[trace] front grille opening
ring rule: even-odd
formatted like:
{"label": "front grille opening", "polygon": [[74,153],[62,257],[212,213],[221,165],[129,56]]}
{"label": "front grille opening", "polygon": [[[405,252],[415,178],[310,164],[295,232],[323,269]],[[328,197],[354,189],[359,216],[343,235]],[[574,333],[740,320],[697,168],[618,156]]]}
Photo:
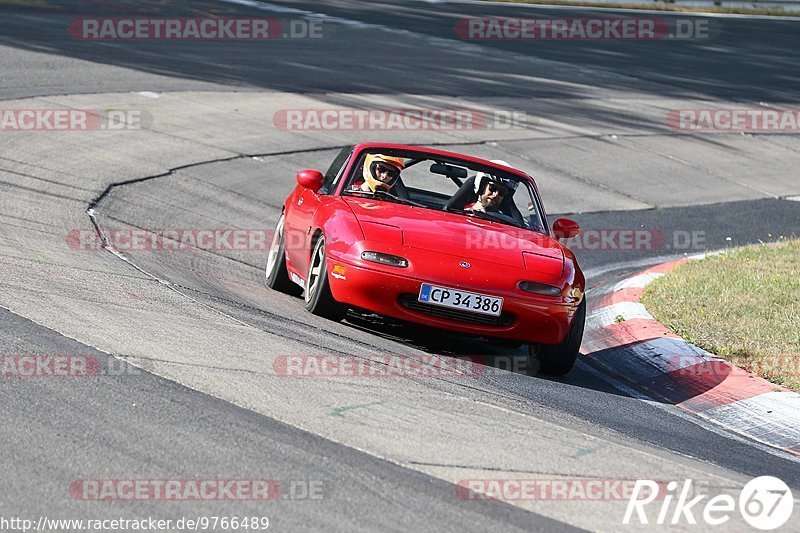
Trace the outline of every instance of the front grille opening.
{"label": "front grille opening", "polygon": [[398,298],[398,302],[403,306],[411,310],[432,316],[460,322],[489,326],[502,327],[511,326],[514,322],[515,318],[513,314],[503,311],[499,317],[486,315],[419,302],[416,295],[410,294],[401,294]]}

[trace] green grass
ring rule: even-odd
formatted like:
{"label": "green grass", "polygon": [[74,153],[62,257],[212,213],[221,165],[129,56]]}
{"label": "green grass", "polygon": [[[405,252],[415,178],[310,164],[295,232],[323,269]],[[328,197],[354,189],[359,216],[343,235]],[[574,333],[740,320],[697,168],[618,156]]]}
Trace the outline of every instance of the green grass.
{"label": "green grass", "polygon": [[732,249],[722,254],[699,261],[690,261],[650,284],[645,290],[642,301],[653,316],[686,340],[773,382],[800,392],[800,240],[795,239],[771,244]]}
{"label": "green grass", "polygon": [[482,0],[489,2],[521,3],[530,4],[553,5],[633,9],[642,9],[662,11],[705,13],[740,14],[782,16],[799,16],[797,12],[788,11],[778,8],[752,8],[715,6],[701,7],[684,7],[673,4],[658,2],[636,4],[614,3],[604,3],[588,1],[553,0]]}

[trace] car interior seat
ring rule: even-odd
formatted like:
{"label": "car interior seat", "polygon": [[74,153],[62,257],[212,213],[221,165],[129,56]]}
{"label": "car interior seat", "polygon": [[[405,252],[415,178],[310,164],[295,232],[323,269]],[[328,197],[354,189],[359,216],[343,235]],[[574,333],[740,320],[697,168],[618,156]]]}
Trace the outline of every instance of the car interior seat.
{"label": "car interior seat", "polygon": [[475,175],[473,175],[463,182],[463,183],[458,190],[444,205],[444,210],[453,209],[464,209],[464,207],[476,201],[478,197],[474,190]]}
{"label": "car interior seat", "polygon": [[393,187],[392,191],[398,198],[405,199],[410,199],[410,195],[406,187],[401,178],[399,178]]}

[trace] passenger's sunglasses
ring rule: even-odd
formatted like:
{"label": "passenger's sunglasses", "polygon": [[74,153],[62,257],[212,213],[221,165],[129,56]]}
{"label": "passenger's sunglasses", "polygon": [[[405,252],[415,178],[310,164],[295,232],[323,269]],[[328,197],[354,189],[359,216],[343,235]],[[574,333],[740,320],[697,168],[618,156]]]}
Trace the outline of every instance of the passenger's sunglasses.
{"label": "passenger's sunglasses", "polygon": [[505,196],[509,193],[507,188],[493,183],[489,183],[487,186],[488,191],[493,193],[495,192],[499,194],[501,196]]}

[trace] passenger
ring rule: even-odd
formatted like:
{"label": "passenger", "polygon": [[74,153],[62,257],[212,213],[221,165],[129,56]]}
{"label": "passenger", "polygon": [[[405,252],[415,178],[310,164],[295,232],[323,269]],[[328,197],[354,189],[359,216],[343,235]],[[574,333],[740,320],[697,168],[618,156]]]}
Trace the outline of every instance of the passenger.
{"label": "passenger", "polygon": [[503,179],[480,171],[476,176],[475,181],[475,191],[479,198],[473,203],[469,204],[464,207],[465,211],[484,212],[498,212],[504,199],[508,196],[511,185],[510,180]]}
{"label": "passenger", "polygon": [[400,173],[405,167],[405,162],[403,158],[392,156],[387,156],[380,154],[368,154],[365,159],[363,171],[364,180],[356,182],[352,185],[351,190],[359,190],[365,192],[375,192],[378,188],[390,192],[400,178]]}

